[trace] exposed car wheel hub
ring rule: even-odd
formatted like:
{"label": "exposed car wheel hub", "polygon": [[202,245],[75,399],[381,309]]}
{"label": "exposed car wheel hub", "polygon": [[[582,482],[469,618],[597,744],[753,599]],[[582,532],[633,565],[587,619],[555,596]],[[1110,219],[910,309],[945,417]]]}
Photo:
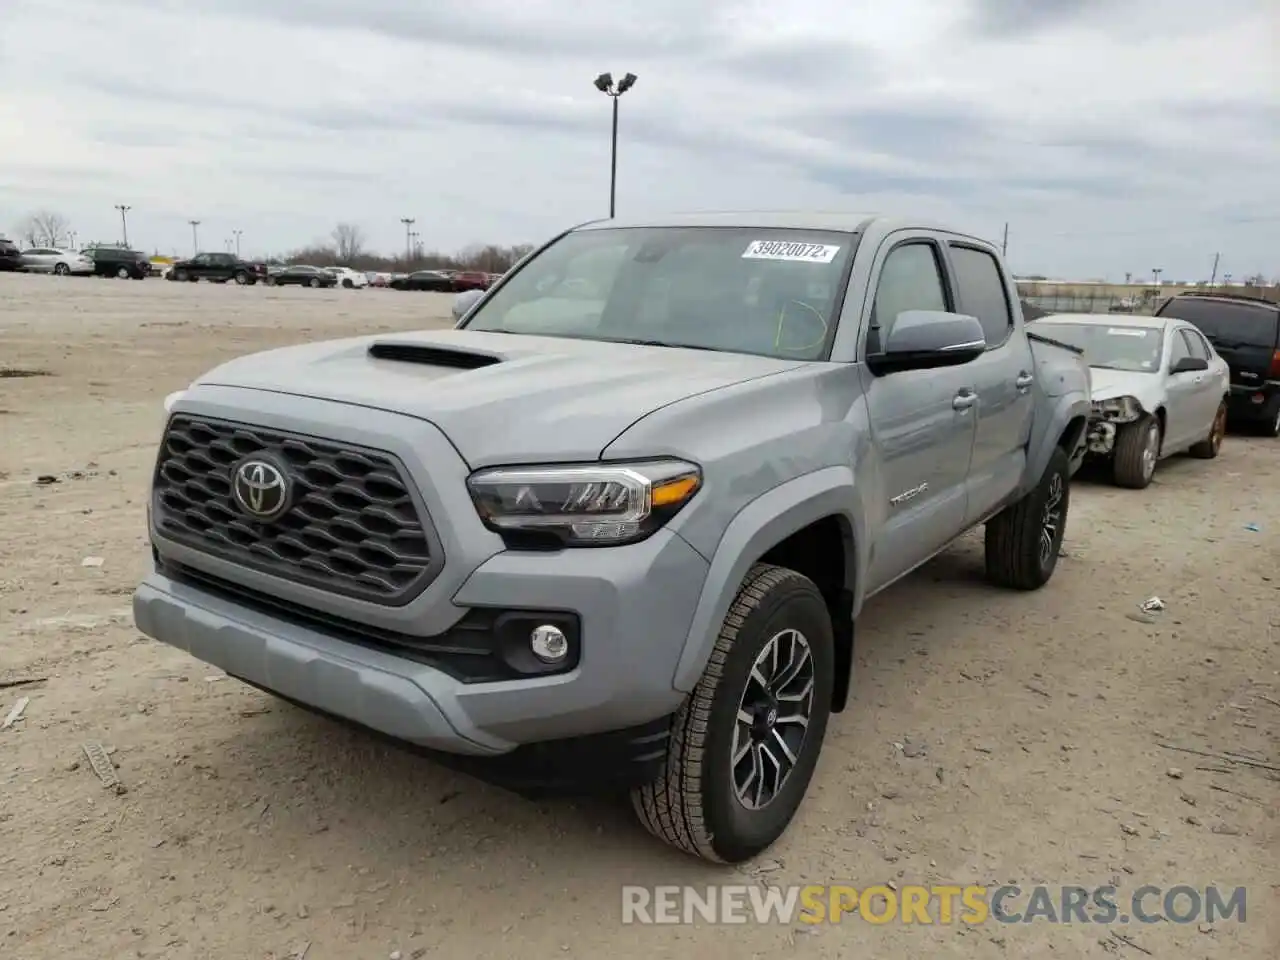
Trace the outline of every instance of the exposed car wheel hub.
{"label": "exposed car wheel hub", "polygon": [[1148,479],[1153,475],[1158,454],[1160,435],[1158,424],[1152,423],[1148,428],[1142,453],[1142,474],[1144,479]]}
{"label": "exposed car wheel hub", "polygon": [[750,670],[736,716],[731,751],[731,772],[735,794],[742,806],[753,810],[765,807],[776,798],[799,761],[812,711],[815,682],[813,657],[808,640],[796,629],[785,629],[776,634],[765,644]]}
{"label": "exposed car wheel hub", "polygon": [[1046,567],[1051,563],[1056,546],[1058,535],[1062,528],[1062,505],[1064,489],[1063,479],[1061,473],[1054,473],[1050,481],[1043,511],[1039,558],[1042,567]]}

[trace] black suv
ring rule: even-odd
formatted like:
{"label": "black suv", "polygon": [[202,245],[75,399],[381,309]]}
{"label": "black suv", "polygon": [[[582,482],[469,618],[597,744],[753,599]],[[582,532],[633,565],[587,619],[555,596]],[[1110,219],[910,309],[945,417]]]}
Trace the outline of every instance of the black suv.
{"label": "black suv", "polygon": [[1252,297],[1214,293],[1182,293],[1159,304],[1155,316],[1179,319],[1192,323],[1209,339],[1230,367],[1230,385],[1229,414],[1233,419],[1262,426],[1268,436],[1280,437],[1280,303]]}
{"label": "black suv", "polygon": [[101,276],[112,276],[124,279],[128,278],[143,279],[150,275],[150,260],[145,254],[125,247],[99,246],[83,251],[94,261],[94,274]]}
{"label": "black suv", "polygon": [[10,241],[0,238],[0,271],[21,271],[23,267],[21,252],[17,246]]}
{"label": "black suv", "polygon": [[193,258],[173,263],[168,274],[168,280],[181,282],[186,281],[194,282],[202,279],[217,283],[232,281],[240,285],[252,285],[267,278],[266,265],[242,260],[229,253],[199,253]]}

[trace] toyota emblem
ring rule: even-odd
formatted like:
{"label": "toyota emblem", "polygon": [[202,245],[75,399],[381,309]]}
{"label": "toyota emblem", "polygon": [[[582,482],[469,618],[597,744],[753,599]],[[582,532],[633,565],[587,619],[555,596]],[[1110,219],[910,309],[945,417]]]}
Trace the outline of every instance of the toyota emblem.
{"label": "toyota emblem", "polygon": [[289,483],[281,469],[266,460],[252,459],[241,462],[234,472],[232,486],[233,499],[241,509],[255,520],[267,522],[280,517],[289,507]]}

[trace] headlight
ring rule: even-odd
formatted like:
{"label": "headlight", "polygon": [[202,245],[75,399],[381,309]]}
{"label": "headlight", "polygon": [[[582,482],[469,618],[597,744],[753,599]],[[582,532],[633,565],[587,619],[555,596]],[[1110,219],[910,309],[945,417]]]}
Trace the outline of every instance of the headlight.
{"label": "headlight", "polygon": [[638,463],[491,469],[479,471],[468,478],[469,491],[480,517],[488,527],[500,533],[551,536],[563,546],[603,546],[641,541],[667,522],[694,496],[702,482],[698,466],[682,461],[666,460]]}
{"label": "headlight", "polygon": [[1095,416],[1112,422],[1127,422],[1137,420],[1142,414],[1142,408],[1137,399],[1131,396],[1124,396],[1092,402],[1092,409]]}
{"label": "headlight", "polygon": [[185,394],[186,390],[180,390],[169,394],[164,398],[163,405],[165,413],[167,414],[172,412],[173,408],[180,399]]}

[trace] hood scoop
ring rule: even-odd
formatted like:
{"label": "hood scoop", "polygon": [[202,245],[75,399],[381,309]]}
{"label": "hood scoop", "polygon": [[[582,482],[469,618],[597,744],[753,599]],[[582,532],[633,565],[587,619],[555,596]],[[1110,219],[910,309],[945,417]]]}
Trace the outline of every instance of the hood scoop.
{"label": "hood scoop", "polygon": [[495,354],[478,351],[464,350],[404,341],[385,340],[372,343],[367,350],[370,358],[467,370],[478,369],[503,362],[503,358]]}

